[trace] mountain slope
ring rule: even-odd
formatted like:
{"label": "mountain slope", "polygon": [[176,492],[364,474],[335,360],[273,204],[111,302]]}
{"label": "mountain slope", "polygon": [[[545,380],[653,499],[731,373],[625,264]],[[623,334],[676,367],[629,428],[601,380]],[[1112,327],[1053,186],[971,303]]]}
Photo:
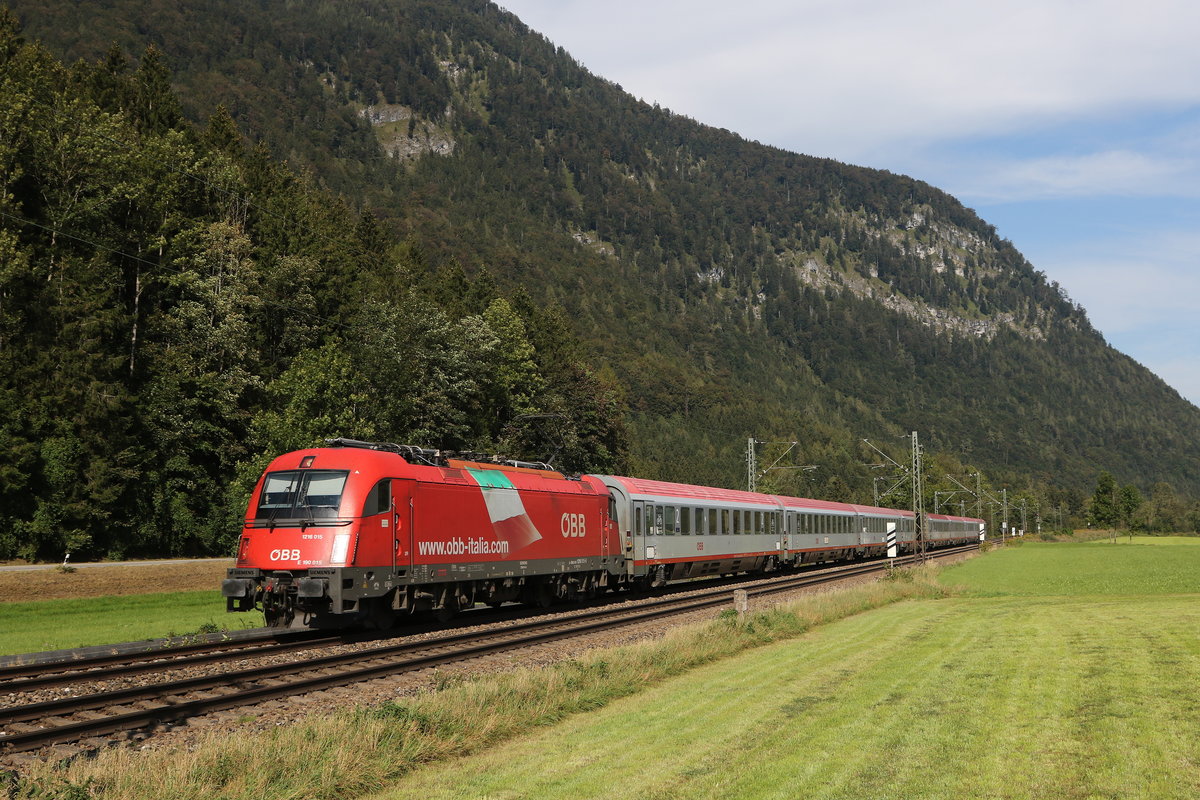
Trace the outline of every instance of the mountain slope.
{"label": "mountain slope", "polygon": [[1100,467],[1143,487],[1162,480],[1193,494],[1200,492],[1200,411],[1142,367],[1108,347],[1076,306],[974,213],[935,188],[905,177],[781,151],[649,106],[589,72],[511,15],[477,0],[265,3],[18,0],[11,4],[28,30],[67,58],[98,57],[115,41],[135,54],[151,43],[165,54],[188,115],[204,120],[220,102],[251,135],[418,242],[431,261],[487,270],[503,287],[525,286],[540,303],[563,306],[599,358],[623,381],[633,414],[634,469],[648,475],[726,484],[740,482],[745,438],[801,440],[803,461],[820,465],[817,489],[841,479],[861,498],[870,479],[859,439],[919,430],[926,442],[1015,485],[1030,475],[1078,489],[1089,486]]}

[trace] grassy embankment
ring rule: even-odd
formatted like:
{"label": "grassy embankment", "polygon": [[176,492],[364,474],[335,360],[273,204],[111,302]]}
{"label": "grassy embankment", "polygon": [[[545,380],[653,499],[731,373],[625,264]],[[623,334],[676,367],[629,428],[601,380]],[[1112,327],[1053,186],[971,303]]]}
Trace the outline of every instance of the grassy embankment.
{"label": "grassy embankment", "polygon": [[1036,545],[1002,550],[943,573],[945,584],[966,584],[951,597],[928,576],[822,595],[742,624],[728,618],[678,632],[665,641],[600,653],[560,667],[492,676],[371,712],[343,713],[272,732],[247,748],[245,739],[212,739],[193,752],[158,754],[115,751],[73,766],[64,776],[39,775],[40,786],[85,787],[109,797],[353,797],[382,788],[374,797],[837,798],[1030,798],[1053,797],[1191,798],[1200,795],[1200,609],[1196,602],[1200,557],[1198,542],[1157,539],[1155,548],[1128,544]]}

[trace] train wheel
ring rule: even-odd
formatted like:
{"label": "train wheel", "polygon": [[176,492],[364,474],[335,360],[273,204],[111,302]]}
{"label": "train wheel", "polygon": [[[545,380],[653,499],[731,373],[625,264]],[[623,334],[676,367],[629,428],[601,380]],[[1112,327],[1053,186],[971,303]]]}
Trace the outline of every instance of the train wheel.
{"label": "train wheel", "polygon": [[392,609],[391,594],[381,597],[368,599],[366,622],[367,627],[378,630],[387,630],[393,627],[398,621],[396,612]]}
{"label": "train wheel", "polygon": [[539,582],[535,584],[527,584],[522,594],[521,601],[527,605],[540,609],[546,609],[553,605],[555,598],[555,591],[553,586],[548,583]]}

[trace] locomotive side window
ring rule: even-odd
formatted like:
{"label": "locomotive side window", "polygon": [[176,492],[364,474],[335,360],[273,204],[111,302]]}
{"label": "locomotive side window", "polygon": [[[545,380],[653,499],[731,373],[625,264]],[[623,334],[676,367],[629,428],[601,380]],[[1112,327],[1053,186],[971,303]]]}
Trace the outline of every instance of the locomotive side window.
{"label": "locomotive side window", "polygon": [[369,493],[364,504],[363,516],[375,515],[389,510],[391,506],[391,479],[383,479],[374,486]]}
{"label": "locomotive side window", "polygon": [[330,518],[337,516],[348,471],[316,470],[269,472],[264,479],[255,518],[281,524],[290,521],[294,523],[319,517]]}
{"label": "locomotive side window", "polygon": [[634,514],[634,535],[640,536],[644,535],[643,520],[643,511],[641,506],[636,506]]}

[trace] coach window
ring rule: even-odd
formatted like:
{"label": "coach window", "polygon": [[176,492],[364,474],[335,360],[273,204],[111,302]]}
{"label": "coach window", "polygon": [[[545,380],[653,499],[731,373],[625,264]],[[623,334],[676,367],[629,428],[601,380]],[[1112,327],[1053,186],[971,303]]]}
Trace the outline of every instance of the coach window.
{"label": "coach window", "polygon": [[691,535],[692,531],[693,509],[689,507],[682,508],[682,516],[680,528],[681,535]]}
{"label": "coach window", "polygon": [[732,532],[731,511],[728,509],[721,509],[721,521],[722,519],[721,531],[722,535],[727,535]]}
{"label": "coach window", "polygon": [[383,479],[373,486],[367,497],[364,505],[363,516],[369,516],[385,512],[391,508],[391,479]]}
{"label": "coach window", "polygon": [[675,507],[667,506],[661,508],[660,523],[661,533],[667,535],[673,535],[676,531],[676,520],[677,510]]}

